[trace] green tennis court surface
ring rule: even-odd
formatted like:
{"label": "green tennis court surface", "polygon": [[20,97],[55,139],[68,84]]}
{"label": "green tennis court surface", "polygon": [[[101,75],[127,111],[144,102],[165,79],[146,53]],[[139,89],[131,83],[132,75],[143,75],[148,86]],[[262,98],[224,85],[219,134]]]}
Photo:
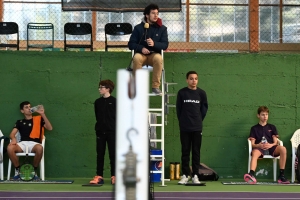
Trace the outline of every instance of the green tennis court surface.
{"label": "green tennis court surface", "polygon": [[270,185],[285,186],[299,186],[300,184],[298,183],[282,184],[275,182],[258,182],[255,184],[249,184],[246,182],[222,182],[223,185]]}
{"label": "green tennis court surface", "polygon": [[75,181],[71,180],[46,180],[42,181],[44,180],[34,181],[26,181],[18,180],[20,181],[8,180],[2,180],[1,179],[0,184],[71,184]]}
{"label": "green tennis court surface", "polygon": [[82,186],[95,187],[99,187],[103,185],[104,184],[83,184]]}
{"label": "green tennis court surface", "polygon": [[[284,185],[245,185],[225,185],[221,182],[238,182],[243,180],[241,179],[222,179],[218,181],[205,181],[206,185],[205,187],[188,187],[184,185],[178,185],[178,180],[166,181],[165,183],[166,187],[160,187],[161,183],[154,183],[154,192],[259,192],[282,193],[299,193],[299,199],[300,197],[300,187],[287,187]],[[100,187],[85,187],[81,185],[88,184],[91,179],[90,177],[86,178],[72,178],[73,184],[34,184],[34,188],[31,183],[18,184],[17,188],[15,184],[6,184],[0,183],[0,192],[5,191],[13,191],[17,192],[21,191],[36,192],[114,192],[114,186],[110,184],[110,178],[104,178],[105,183]],[[48,181],[57,181],[57,178],[47,178]],[[269,182],[272,180],[260,180],[260,182]],[[68,178],[61,178],[58,180],[68,180]]]}

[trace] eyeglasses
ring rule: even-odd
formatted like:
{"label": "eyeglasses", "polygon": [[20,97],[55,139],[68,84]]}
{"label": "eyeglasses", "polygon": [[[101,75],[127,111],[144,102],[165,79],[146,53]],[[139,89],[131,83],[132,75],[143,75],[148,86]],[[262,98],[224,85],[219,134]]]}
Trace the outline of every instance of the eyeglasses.
{"label": "eyeglasses", "polygon": [[106,86],[99,86],[98,90],[99,89],[106,88]]}

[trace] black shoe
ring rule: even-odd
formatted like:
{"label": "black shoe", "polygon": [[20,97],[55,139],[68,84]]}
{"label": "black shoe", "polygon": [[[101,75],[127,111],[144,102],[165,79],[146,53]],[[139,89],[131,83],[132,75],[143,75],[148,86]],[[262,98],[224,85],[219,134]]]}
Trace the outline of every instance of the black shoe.
{"label": "black shoe", "polygon": [[282,175],[278,177],[278,183],[283,184],[290,184],[290,181],[285,178],[284,175]]}

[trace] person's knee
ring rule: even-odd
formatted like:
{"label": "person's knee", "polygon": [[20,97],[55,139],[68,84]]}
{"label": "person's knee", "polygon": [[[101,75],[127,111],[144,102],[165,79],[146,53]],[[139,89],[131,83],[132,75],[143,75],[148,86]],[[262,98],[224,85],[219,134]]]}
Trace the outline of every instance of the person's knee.
{"label": "person's knee", "polygon": [[7,152],[10,153],[14,153],[15,151],[15,145],[8,145],[7,148]]}
{"label": "person's knee", "polygon": [[154,55],[153,60],[154,63],[162,63],[162,56],[161,55],[157,53],[157,54]]}
{"label": "person's knee", "polygon": [[135,62],[139,63],[142,62],[143,57],[142,56],[141,54],[137,53],[136,53],[133,58],[133,62],[137,63]]}
{"label": "person's knee", "polygon": [[37,146],[36,144],[32,150],[33,153],[39,154],[43,153],[43,147],[39,144],[37,144]]}
{"label": "person's knee", "polygon": [[16,145],[9,145],[8,144],[7,149],[8,154],[20,152],[22,152],[22,150],[20,150],[22,149],[18,150],[18,146]]}
{"label": "person's knee", "polygon": [[255,149],[256,150],[252,150],[252,159],[255,159],[253,158],[257,159],[261,156],[261,152],[259,150]]}
{"label": "person's knee", "polygon": [[280,154],[282,155],[287,153],[286,148],[287,147],[282,146],[278,146],[280,147],[279,151],[280,149]]}

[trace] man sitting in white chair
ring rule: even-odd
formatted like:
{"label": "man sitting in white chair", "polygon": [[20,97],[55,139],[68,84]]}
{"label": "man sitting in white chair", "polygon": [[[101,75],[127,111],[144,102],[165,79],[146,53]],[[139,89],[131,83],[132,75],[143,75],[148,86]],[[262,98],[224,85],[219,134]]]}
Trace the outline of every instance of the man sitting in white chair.
{"label": "man sitting in white chair", "polygon": [[[287,184],[291,183],[284,177],[284,172],[286,161],[286,148],[283,146],[279,146],[277,142],[279,136],[276,128],[274,125],[267,123],[268,119],[269,109],[265,106],[260,106],[257,112],[257,116],[259,119],[259,123],[251,128],[249,139],[252,145],[252,156],[250,166],[250,172],[244,175],[244,180],[250,184],[256,184],[257,181],[254,175],[257,165],[257,160],[265,155],[270,155],[274,157],[280,156],[279,163],[280,169],[280,173],[278,179],[278,183]],[[267,141],[263,141],[264,137]]]}
{"label": "man sitting in white chair", "polygon": [[[41,160],[43,155],[43,148],[41,144],[40,144],[44,136],[44,127],[48,130],[52,130],[52,126],[50,122],[47,118],[45,114],[44,108],[41,104],[35,112],[41,115],[36,116],[32,116],[32,112],[30,102],[25,101],[20,104],[20,110],[24,115],[24,119],[18,120],[17,121],[10,135],[11,141],[7,148],[8,155],[16,170],[16,175],[12,178],[15,180],[20,180],[19,170],[20,166],[18,156],[17,158],[16,153],[20,153],[25,152],[26,146],[28,146],[28,153],[35,153],[35,156],[33,160],[33,164],[35,171],[35,175],[34,180],[39,180],[36,171]],[[21,138],[20,142],[17,141],[16,134],[19,131]]]}
{"label": "man sitting in white chair", "polygon": [[145,65],[149,65],[153,66],[152,83],[152,93],[159,95],[163,94],[159,88],[160,84],[161,75],[163,68],[163,59],[161,55],[161,50],[166,50],[169,44],[168,39],[167,27],[162,24],[162,20],[158,17],[159,13],[159,9],[158,5],[154,4],[149,4],[144,10],[144,16],[141,23],[135,26],[129,41],[128,46],[130,50],[134,50],[133,65],[133,74],[135,74],[135,71]]}

